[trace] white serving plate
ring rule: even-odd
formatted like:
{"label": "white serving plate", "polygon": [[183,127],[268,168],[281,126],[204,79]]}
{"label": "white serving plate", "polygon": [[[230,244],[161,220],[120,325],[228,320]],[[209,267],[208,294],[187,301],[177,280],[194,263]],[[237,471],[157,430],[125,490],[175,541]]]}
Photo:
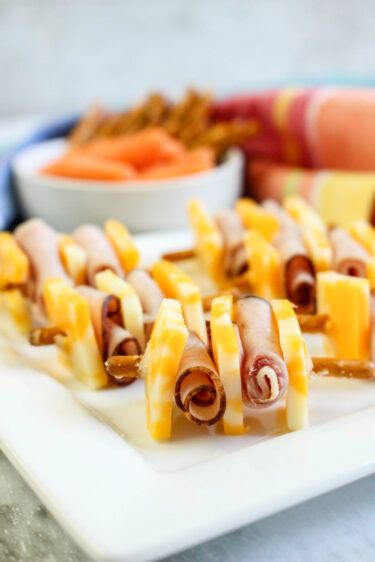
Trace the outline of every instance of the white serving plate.
{"label": "white serving plate", "polygon": [[[161,444],[149,441],[142,428],[142,383],[114,391],[91,392],[78,386],[68,389],[43,373],[26,366],[7,347],[2,347],[0,366],[0,444],[6,454],[57,519],[92,558],[110,561],[140,561],[156,559],[199,543],[364,476],[375,471],[375,383],[355,380],[314,379],[311,385],[311,427],[302,431],[281,435],[276,429],[281,409],[251,419],[252,431],[240,438],[206,434],[204,430],[193,431],[190,436],[180,437],[184,430],[178,417],[179,434],[170,443]],[[189,234],[178,233],[139,237],[139,243],[146,261],[155,258],[160,249],[168,250],[190,246]],[[140,432],[133,431],[134,419],[139,424]],[[46,349],[47,359],[53,350]]]}
{"label": "white serving plate", "polygon": [[69,231],[86,222],[93,222],[101,224],[109,217],[122,220],[132,232],[143,232],[153,230],[187,227],[186,203],[190,198],[201,198],[211,212],[230,207],[241,194],[243,171],[243,156],[239,150],[230,150],[223,162],[211,170],[187,176],[166,179],[129,181],[123,182],[82,180],[40,175],[39,170],[64,152],[68,146],[63,140],[57,139],[36,144],[24,150],[14,158],[13,163],[16,190],[24,212],[26,216],[40,216],[60,230]]}

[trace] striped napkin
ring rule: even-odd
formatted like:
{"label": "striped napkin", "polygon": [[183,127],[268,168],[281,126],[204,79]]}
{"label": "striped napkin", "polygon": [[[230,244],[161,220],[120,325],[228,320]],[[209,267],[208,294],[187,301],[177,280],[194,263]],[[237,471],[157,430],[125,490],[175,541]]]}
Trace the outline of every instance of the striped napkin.
{"label": "striped napkin", "polygon": [[256,118],[260,125],[260,133],[246,142],[244,148],[248,162],[248,174],[250,195],[260,200],[269,197],[280,200],[287,194],[300,194],[321,213],[328,223],[344,223],[355,218],[367,218],[371,212],[375,193],[375,89],[332,87],[282,88],[228,99],[215,104],[213,110],[214,119]]}

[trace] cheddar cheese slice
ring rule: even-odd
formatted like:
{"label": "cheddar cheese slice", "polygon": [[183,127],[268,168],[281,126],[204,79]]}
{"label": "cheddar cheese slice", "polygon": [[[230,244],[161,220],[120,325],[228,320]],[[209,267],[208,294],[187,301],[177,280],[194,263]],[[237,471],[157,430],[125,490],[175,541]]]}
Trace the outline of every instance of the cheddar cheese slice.
{"label": "cheddar cheese slice", "polygon": [[207,345],[207,333],[201,296],[199,288],[188,275],[174,264],[166,260],[161,260],[153,264],[151,269],[151,273],[166,297],[175,298],[181,303],[186,324],[189,329],[197,334],[202,341]]}
{"label": "cheddar cheese slice", "polygon": [[134,242],[134,241],[129,232],[123,224],[116,220],[112,219],[107,221],[104,226],[104,230],[107,237],[112,245],[125,272],[127,273],[138,266],[140,261],[140,253]]}
{"label": "cheddar cheese slice", "polygon": [[286,405],[287,425],[290,430],[298,430],[308,426],[308,380],[309,370],[305,344],[295,312],[292,303],[287,300],[272,300],[272,306],[277,322],[281,348],[287,366],[289,377]]}
{"label": "cheddar cheese slice", "polygon": [[0,232],[0,290],[9,286],[24,284],[27,280],[29,272],[29,264],[27,256],[19,246],[11,233],[7,232]]}
{"label": "cheddar cheese slice", "polygon": [[80,295],[72,288],[59,279],[50,279],[45,282],[43,294],[48,318],[51,324],[60,328],[66,335],[59,338],[59,344],[69,357],[73,368],[74,375],[90,388],[95,389],[101,388],[107,384],[107,375],[105,371],[96,340],[91,320],[89,305],[86,299]]}
{"label": "cheddar cheese slice", "polygon": [[364,246],[371,256],[375,256],[375,230],[367,221],[363,220],[357,220],[350,223],[347,227],[348,232],[350,233],[353,238],[357,240],[360,244]]}
{"label": "cheddar cheese slice", "polygon": [[244,423],[242,393],[240,365],[240,353],[237,335],[232,320],[232,296],[226,295],[215,298],[212,303],[210,320],[212,347],[214,359],[219,375],[224,387],[226,398],[226,409],[223,418],[223,429],[225,434],[234,435],[238,435],[244,433]]}
{"label": "cheddar cheese slice", "polygon": [[215,223],[206,210],[203,204],[198,200],[191,200],[188,205],[188,213],[195,240],[196,249],[198,257],[212,279],[217,283],[221,283],[224,277],[223,272],[222,260],[223,254],[223,243],[221,235]]}
{"label": "cheddar cheese slice", "polygon": [[375,256],[371,256],[368,260],[366,266],[366,276],[369,281],[370,287],[370,291],[375,291]]}
{"label": "cheddar cheese slice", "polygon": [[163,440],[169,439],[171,435],[173,400],[178,368],[188,336],[188,332],[183,318],[181,304],[173,299],[164,299],[160,307],[144,357],[143,368],[145,372],[147,411],[147,422],[150,433],[154,439]]}
{"label": "cheddar cheese slice", "polygon": [[303,226],[306,226],[325,235],[327,229],[326,225],[321,217],[300,197],[295,195],[286,197],[283,201],[283,205],[288,214],[298,223]]}
{"label": "cheddar cheese slice", "polygon": [[332,250],[330,242],[326,233],[319,230],[307,224],[308,225],[301,225],[301,229],[303,240],[307,249],[314,266],[315,272],[326,271],[331,268],[332,262]]}
{"label": "cheddar cheese slice", "polygon": [[110,270],[106,270],[96,274],[95,281],[97,288],[102,291],[115,296],[119,298],[120,302],[123,321],[126,328],[137,340],[143,352],[145,345],[145,338],[142,306],[139,298],[133,287]]}
{"label": "cheddar cheese slice", "polygon": [[330,340],[333,354],[338,358],[347,359],[369,359],[370,327],[370,287],[368,279],[342,275],[333,271],[319,273],[317,277],[317,312],[328,316],[326,328],[326,333]]}
{"label": "cheddar cheese slice", "polygon": [[61,235],[59,239],[59,248],[60,258],[67,273],[73,280],[76,285],[83,284],[85,283],[86,275],[86,269],[87,257],[82,247],[75,242],[73,238],[67,235]]}
{"label": "cheddar cheese slice", "polygon": [[258,232],[267,240],[271,242],[278,232],[280,228],[279,222],[277,218],[268,212],[260,205],[251,199],[239,199],[236,203],[235,208],[241,219],[246,229],[254,230]]}
{"label": "cheddar cheese slice", "polygon": [[19,289],[15,288],[2,291],[0,291],[0,333],[4,336],[10,339],[17,339],[21,336],[27,336],[31,328],[31,317],[28,302]]}
{"label": "cheddar cheese slice", "polygon": [[280,256],[274,247],[260,234],[256,230],[246,232],[244,241],[248,259],[249,269],[249,281],[255,294],[268,300],[282,296],[282,266]]}

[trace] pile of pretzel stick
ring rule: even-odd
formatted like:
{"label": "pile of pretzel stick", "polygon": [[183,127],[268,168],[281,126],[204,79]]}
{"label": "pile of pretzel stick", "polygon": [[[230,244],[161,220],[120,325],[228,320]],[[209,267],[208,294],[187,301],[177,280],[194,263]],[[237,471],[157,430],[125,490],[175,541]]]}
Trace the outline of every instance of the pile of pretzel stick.
{"label": "pile of pretzel stick", "polygon": [[[18,226],[14,232],[0,232],[0,332],[8,341],[23,337],[35,346],[56,346],[70,367],[72,375],[92,389],[98,390],[109,385],[127,386],[138,379],[144,380],[148,428],[154,439],[169,440],[173,431],[173,411],[176,407],[192,424],[214,427],[230,436],[246,432],[246,412],[285,403],[287,428],[299,430],[308,425],[308,387],[310,374],[373,379],[375,374],[374,355],[373,257],[375,253],[375,232],[367,222],[354,223],[345,229],[328,230],[319,217],[299,198],[288,198],[282,207],[270,202],[261,206],[250,200],[240,200],[235,208],[211,217],[198,200],[189,203],[189,214],[197,245],[190,250],[166,255],[147,269],[142,267],[138,248],[124,224],[110,219],[101,227],[91,224],[82,225],[71,234],[61,234],[39,219],[32,219]],[[178,260],[187,258],[200,261],[202,267],[218,286],[215,294],[203,295],[198,285],[184,270]],[[306,342],[305,333],[322,333],[328,350],[321,357],[311,357]]]}
{"label": "pile of pretzel stick", "polygon": [[210,147],[219,159],[230,147],[240,145],[247,138],[257,132],[258,126],[254,120],[242,119],[212,123],[211,116],[212,95],[208,92],[201,92],[191,89],[184,94],[180,100],[173,102],[160,93],[152,93],[141,103],[122,112],[110,112],[98,104],[92,105],[87,112],[80,120],[70,134],[69,141],[72,147],[82,146],[94,140],[119,136],[132,135],[145,129],[158,127],[164,129],[168,134],[182,142],[187,148]]}

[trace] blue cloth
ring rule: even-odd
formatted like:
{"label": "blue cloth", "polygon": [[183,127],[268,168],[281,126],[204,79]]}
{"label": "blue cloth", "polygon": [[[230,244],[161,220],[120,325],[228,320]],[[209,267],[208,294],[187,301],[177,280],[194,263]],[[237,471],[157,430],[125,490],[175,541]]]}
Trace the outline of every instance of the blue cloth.
{"label": "blue cloth", "polygon": [[78,116],[72,116],[49,123],[47,123],[32,134],[21,143],[14,147],[3,156],[0,162],[0,230],[8,229],[20,216],[20,213],[13,184],[11,164],[13,157],[22,150],[36,143],[60,137],[66,136],[77,121]]}

